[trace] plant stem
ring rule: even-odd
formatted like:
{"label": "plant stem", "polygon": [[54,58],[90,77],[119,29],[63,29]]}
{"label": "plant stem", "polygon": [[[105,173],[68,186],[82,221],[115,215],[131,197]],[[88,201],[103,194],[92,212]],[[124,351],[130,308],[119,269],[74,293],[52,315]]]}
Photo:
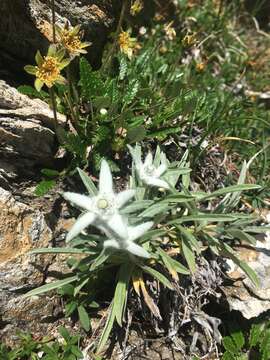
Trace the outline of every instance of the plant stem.
{"label": "plant stem", "polygon": [[57,136],[57,124],[58,126],[57,116],[56,105],[55,96],[53,88],[49,88],[49,92],[52,106],[54,121],[54,127],[55,133]]}
{"label": "plant stem", "polygon": [[53,43],[56,43],[56,39],[55,26],[55,0],[51,0],[51,4],[52,16],[52,27],[53,39]]}
{"label": "plant stem", "polygon": [[114,37],[114,41],[112,47],[111,47],[105,60],[103,66],[104,70],[109,66],[111,61],[110,61],[114,53],[117,46],[117,42],[119,34],[120,33],[126,10],[127,4],[127,0],[123,0],[123,2],[119,19],[116,31]]}

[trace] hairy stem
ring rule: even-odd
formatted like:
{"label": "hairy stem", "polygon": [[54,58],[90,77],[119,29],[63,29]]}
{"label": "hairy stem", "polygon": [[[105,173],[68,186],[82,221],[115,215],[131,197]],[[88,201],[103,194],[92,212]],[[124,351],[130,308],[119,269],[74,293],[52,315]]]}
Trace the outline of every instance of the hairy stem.
{"label": "hairy stem", "polygon": [[55,24],[56,20],[55,22],[55,0],[51,0],[51,4],[52,16],[52,27],[53,39],[53,43],[56,43],[56,39]]}
{"label": "hairy stem", "polygon": [[122,8],[121,11],[117,27],[114,38],[114,41],[112,46],[109,51],[107,56],[104,62],[103,68],[105,69],[110,65],[111,59],[114,53],[117,46],[118,37],[120,33],[122,26],[123,21],[127,6],[127,0],[123,0]]}

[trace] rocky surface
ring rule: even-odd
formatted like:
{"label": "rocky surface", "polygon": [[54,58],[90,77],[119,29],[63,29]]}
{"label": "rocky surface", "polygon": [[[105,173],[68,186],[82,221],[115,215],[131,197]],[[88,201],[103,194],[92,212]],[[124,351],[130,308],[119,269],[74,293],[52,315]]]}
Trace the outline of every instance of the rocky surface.
{"label": "rocky surface", "polygon": [[23,294],[34,288],[51,281],[66,271],[64,259],[60,256],[56,257],[52,255],[29,255],[29,249],[52,246],[55,239],[54,234],[61,233],[63,238],[65,228],[71,226],[63,220],[58,220],[58,215],[52,212],[52,206],[56,203],[47,201],[47,204],[43,204],[43,210],[40,200],[32,200],[31,206],[16,200],[10,192],[0,188],[0,337],[6,342],[12,344],[16,339],[16,333],[18,329],[42,336],[57,327],[58,315],[62,310],[57,296],[46,295],[38,297],[24,298]]}
{"label": "rocky surface", "polygon": [[246,319],[256,318],[261,314],[270,309],[270,231],[264,236],[262,236],[257,242],[255,247],[253,248],[246,246],[239,247],[237,251],[239,258],[249,264],[249,265],[256,273],[258,277],[260,285],[257,289],[239,268],[232,264],[231,265],[231,270],[228,274],[231,278],[235,280],[233,286],[222,287],[223,291],[232,310],[240,311]]}
{"label": "rocky surface", "polygon": [[[19,93],[16,89],[7,85],[4,81],[0,80],[0,179],[0,186],[8,189],[12,180],[19,176],[34,176],[37,166],[48,167],[52,165],[57,148],[56,140],[53,128],[53,112],[46,103],[38,99],[32,100],[28,97]],[[58,114],[58,123],[64,123],[65,119],[63,115]]]}
{"label": "rocky surface", "polygon": [[[17,82],[24,74],[23,65],[34,63],[34,55],[38,49],[42,52],[46,52],[52,33],[50,24],[51,18],[50,0],[1,0],[0,5],[0,78]],[[92,46],[89,49],[88,58],[94,67],[100,66],[102,52],[108,36],[113,31],[119,15],[122,1],[114,0],[55,0],[56,20],[59,24],[63,24],[68,19],[72,25],[81,24],[85,32],[85,40],[92,42]]]}

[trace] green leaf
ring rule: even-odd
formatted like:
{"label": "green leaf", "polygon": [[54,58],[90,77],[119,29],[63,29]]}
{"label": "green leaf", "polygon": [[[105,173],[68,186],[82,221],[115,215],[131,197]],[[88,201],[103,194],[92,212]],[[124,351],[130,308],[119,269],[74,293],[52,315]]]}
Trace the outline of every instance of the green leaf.
{"label": "green leaf", "polygon": [[261,360],[269,360],[270,350],[270,329],[267,329],[266,331],[265,329],[262,335],[263,337],[261,341],[260,346],[261,356],[262,354]]}
{"label": "green leaf", "polygon": [[243,241],[246,242],[253,244],[251,245],[256,245],[257,240],[254,237],[239,229],[235,229],[231,228],[232,229],[228,228],[230,229],[226,229],[226,233],[233,237]]}
{"label": "green leaf", "polygon": [[97,354],[101,352],[105,345],[110,335],[111,331],[112,330],[115,318],[114,305],[114,299],[111,303],[109,311],[109,315],[108,315],[106,323],[100,338],[97,348]]}
{"label": "green leaf", "polygon": [[80,249],[69,247],[65,247],[61,248],[61,247],[59,248],[40,248],[29,251],[29,254],[46,254],[55,253],[80,254],[96,254],[96,251],[91,251],[84,249]]}
{"label": "green leaf", "polygon": [[169,222],[169,224],[175,224],[173,223],[180,224],[186,222],[195,221],[214,222],[227,222],[234,221],[238,218],[235,216],[223,214],[200,214],[198,215],[194,215],[184,216],[180,218]]}
{"label": "green leaf", "polygon": [[77,309],[77,303],[76,301],[72,301],[68,303],[65,306],[65,316],[68,317]]}
{"label": "green leaf", "polygon": [[189,268],[191,272],[191,273],[195,273],[196,269],[196,267],[195,256],[190,244],[185,237],[184,239],[183,237],[182,242],[182,248],[183,254],[187,262]]}
{"label": "green leaf", "polygon": [[192,234],[191,230],[185,228],[180,225],[176,225],[177,229],[180,231],[184,238],[185,239],[187,240],[187,243],[189,243],[191,248],[195,249],[199,254],[201,250],[199,243],[195,236]]}
{"label": "green leaf", "polygon": [[104,95],[104,84],[102,80],[100,78],[99,72],[95,71],[93,71],[90,65],[87,60],[83,57],[81,57],[80,60],[80,80],[79,84],[80,84],[82,90],[82,94],[87,100],[92,101],[93,97],[100,96]]}
{"label": "green leaf", "polygon": [[62,286],[75,281],[79,278],[76,276],[71,276],[73,277],[68,277],[64,279],[55,281],[56,282],[49,283],[30,291],[23,296],[23,297],[27,297],[39,295],[46,292],[56,289]]}
{"label": "green leaf", "polygon": [[192,196],[180,193],[177,194],[169,195],[164,198],[160,203],[181,203],[190,201],[194,200],[194,197]]}
{"label": "green leaf", "polygon": [[128,105],[133,101],[136,96],[139,89],[139,81],[136,79],[132,79],[134,80],[131,80],[127,88],[123,99],[123,103],[126,105]]}
{"label": "green leaf", "polygon": [[234,342],[239,352],[241,351],[245,343],[245,338],[241,330],[235,328],[231,331],[230,335]]}
{"label": "green leaf", "polygon": [[125,77],[127,72],[128,66],[126,58],[123,56],[121,56],[119,70],[119,80],[123,80]]}
{"label": "green leaf", "polygon": [[92,263],[90,267],[90,271],[94,271],[95,270],[100,266],[108,259],[110,255],[103,250],[99,255]]}
{"label": "green leaf", "polygon": [[199,201],[203,201],[207,200],[230,193],[241,191],[253,190],[262,188],[261,187],[261,186],[253,184],[244,184],[240,185],[234,185],[224,188],[217,190],[207,195],[200,198]]}
{"label": "green leaf", "polygon": [[170,205],[169,207],[168,203],[164,203],[158,202],[149,207],[140,214],[137,216],[142,217],[153,217],[158,214],[163,213],[163,214],[170,209]]}
{"label": "green leaf", "polygon": [[147,266],[142,266],[141,264],[141,269],[148,273],[158,280],[159,281],[166,287],[172,290],[173,290],[173,287],[170,281],[162,274],[156,270]]}
{"label": "green leaf", "polygon": [[77,170],[81,178],[81,179],[85,186],[91,196],[93,196],[97,195],[98,191],[95,185],[91,179],[84,171],[79,168],[77,168]]}
{"label": "green leaf", "polygon": [[60,175],[59,171],[52,169],[45,168],[41,170],[41,173],[46,176],[49,177],[53,178],[58,176]]}
{"label": "green leaf", "polygon": [[128,205],[122,209],[120,211],[121,214],[127,214],[135,212],[139,210],[147,208],[151,205],[152,205],[154,201],[150,200],[138,200],[140,201],[135,201]]}
{"label": "green leaf", "polygon": [[128,129],[127,134],[127,140],[130,144],[142,141],[145,138],[146,134],[146,129],[142,126],[138,126],[136,127],[135,127]]}
{"label": "green leaf", "polygon": [[189,270],[183,265],[179,262],[170,257],[165,251],[160,248],[157,248],[157,251],[160,255],[165,265],[169,271],[172,269],[177,272],[181,274],[188,275],[190,274]]}
{"label": "green leaf", "polygon": [[81,306],[78,306],[78,310],[79,318],[81,324],[84,329],[84,330],[88,332],[90,329],[90,320],[88,314],[83,305],[79,305]]}
{"label": "green leaf", "polygon": [[118,277],[117,284],[114,296],[114,310],[116,319],[119,326],[122,326],[122,322],[123,316],[125,310],[127,298],[128,287],[131,275],[133,268],[133,264],[131,263],[126,263],[122,265],[121,266],[118,273]]}
{"label": "green leaf", "polygon": [[33,98],[47,99],[49,98],[49,94],[42,90],[39,92],[34,88],[30,86],[26,85],[22,85],[17,88],[18,91],[23,94]]}
{"label": "green leaf", "polygon": [[243,261],[240,260],[235,254],[229,245],[225,243],[220,244],[220,245],[222,249],[227,255],[229,257],[235,262],[235,264],[239,266],[246,274],[256,287],[260,286],[259,285],[259,280],[256,273],[252,269],[248,264]]}
{"label": "green leaf", "polygon": [[263,328],[261,324],[252,324],[249,336],[249,344],[250,348],[255,347],[258,343],[260,340],[261,335]]}
{"label": "green leaf", "polygon": [[43,196],[49,192],[52,189],[56,186],[56,181],[54,180],[42,180],[36,187],[34,191],[35,195],[39,196]]}
{"label": "green leaf", "polygon": [[270,231],[270,227],[269,225],[267,226],[248,226],[244,229],[246,232],[257,233],[264,233],[268,231]]}
{"label": "green leaf", "polygon": [[227,351],[232,355],[237,355],[238,353],[238,349],[232,338],[228,336],[227,336],[225,337],[224,337],[222,341],[223,341],[223,345],[226,350]]}

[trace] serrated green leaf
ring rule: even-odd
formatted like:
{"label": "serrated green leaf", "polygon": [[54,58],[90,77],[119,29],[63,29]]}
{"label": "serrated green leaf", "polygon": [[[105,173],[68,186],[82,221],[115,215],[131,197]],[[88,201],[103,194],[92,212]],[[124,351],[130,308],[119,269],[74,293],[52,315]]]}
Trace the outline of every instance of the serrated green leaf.
{"label": "serrated green leaf", "polygon": [[97,96],[101,96],[105,93],[104,85],[103,81],[100,78],[99,72],[95,71],[93,71],[90,65],[87,60],[83,57],[81,57],[80,60],[80,81],[79,83],[81,87],[82,94],[87,100],[91,101],[93,97]]}
{"label": "serrated green leaf", "polygon": [[232,356],[233,354],[233,356],[238,354],[238,349],[232,338],[228,336],[227,336],[222,339],[223,345],[227,352],[228,351]]}
{"label": "serrated green leaf", "polygon": [[258,343],[260,340],[261,335],[262,331],[263,328],[261,324],[252,324],[249,336],[249,344],[250,348],[255,347]]}
{"label": "serrated green leaf", "polygon": [[129,105],[135,98],[139,89],[139,82],[137,79],[133,79],[129,84],[127,88],[123,99],[123,103],[126,105]]}
{"label": "serrated green leaf", "polygon": [[36,196],[43,196],[49,192],[52,189],[56,186],[56,181],[54,180],[42,180],[36,187],[34,191]]}

